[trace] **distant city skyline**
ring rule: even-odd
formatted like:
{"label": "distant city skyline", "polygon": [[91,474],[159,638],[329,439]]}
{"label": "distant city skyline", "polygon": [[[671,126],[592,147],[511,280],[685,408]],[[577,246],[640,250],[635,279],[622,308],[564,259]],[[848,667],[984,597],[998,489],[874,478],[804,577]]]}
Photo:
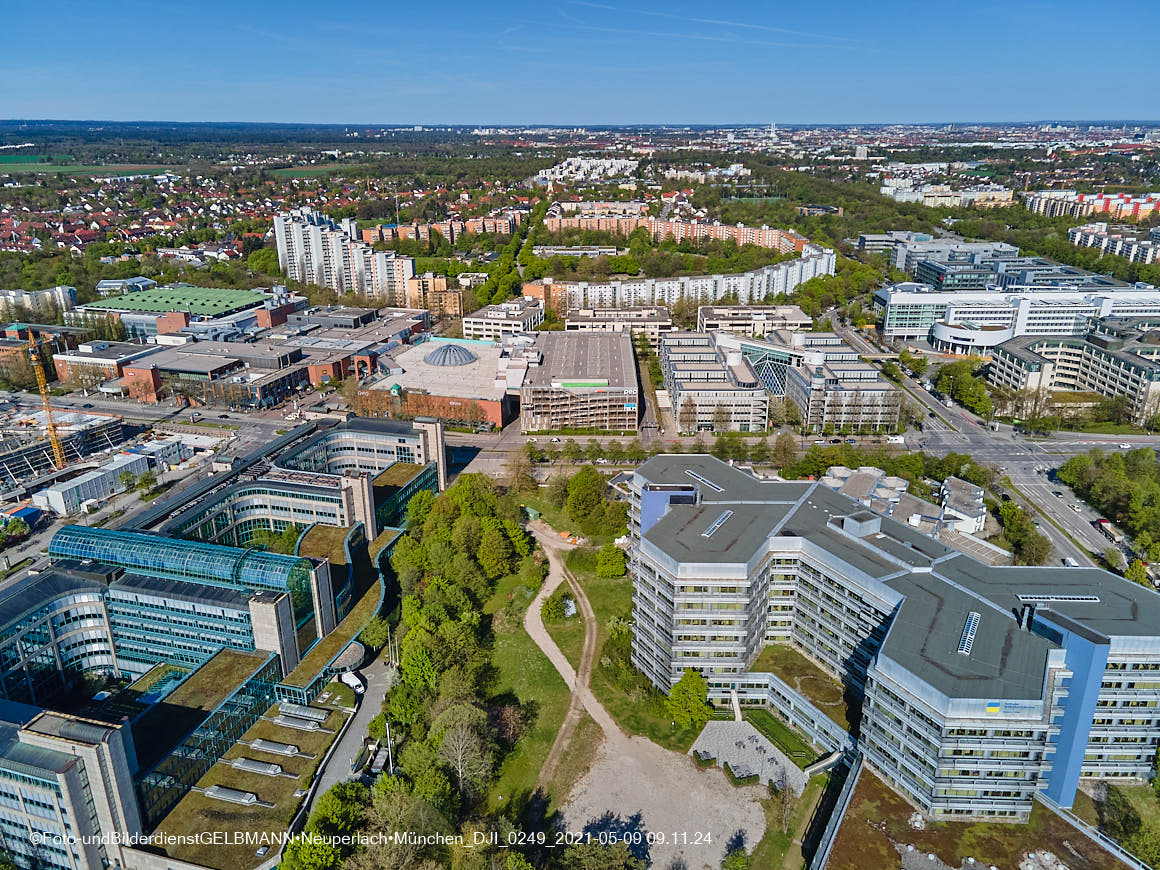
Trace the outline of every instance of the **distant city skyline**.
{"label": "distant city skyline", "polygon": [[453,1],[437,8],[348,3],[339,17],[321,4],[289,0],[264,13],[218,0],[156,4],[133,0],[96,5],[64,0],[49,21],[37,7],[18,4],[6,13],[7,46],[0,67],[5,86],[0,112],[4,118],[270,122],[369,125],[414,124],[557,125],[785,123],[826,124],[1019,122],[1040,119],[1126,119],[1149,113],[1145,87],[1110,79],[1101,60],[1146,49],[1127,41],[1160,23],[1160,5],[1142,0],[1118,3],[1115,15],[1093,15],[1091,4],[1065,0],[1052,4],[980,0],[967,13],[906,0],[870,4],[841,0],[827,4],[742,2],[716,5],[635,0],[626,5],[580,0],[547,4],[518,0],[501,8]]}

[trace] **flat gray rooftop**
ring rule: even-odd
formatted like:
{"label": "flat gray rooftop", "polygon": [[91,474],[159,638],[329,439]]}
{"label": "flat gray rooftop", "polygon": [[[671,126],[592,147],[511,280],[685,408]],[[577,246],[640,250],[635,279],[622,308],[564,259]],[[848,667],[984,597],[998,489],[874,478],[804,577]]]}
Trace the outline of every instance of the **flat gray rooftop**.
{"label": "flat gray rooftop", "polygon": [[645,533],[644,538],[681,562],[736,564],[748,562],[758,550],[766,547],[771,536],[770,532],[793,508],[787,504],[741,504],[728,508],[719,504],[675,505]]}
{"label": "flat gray rooftop", "polygon": [[529,367],[525,386],[547,387],[556,384],[594,380],[606,380],[608,388],[638,389],[637,372],[631,339],[627,333],[547,332],[537,334],[535,345],[543,351],[544,357],[540,367]]}
{"label": "flat gray rooftop", "polygon": [[[909,573],[887,583],[904,596],[880,652],[949,697],[1009,699],[1041,699],[1048,653],[1053,644],[1036,634],[1019,628],[1014,616],[989,607],[974,596],[932,574]],[[972,611],[981,614],[969,655],[957,651],[968,616]]]}
{"label": "flat gray rooftop", "polygon": [[[1160,638],[1160,594],[1105,571],[1092,568],[994,566],[982,563],[928,536],[904,522],[868,513],[859,503],[820,484],[764,481],[708,455],[661,455],[638,467],[633,486],[697,488],[699,505],[673,505],[645,534],[644,539],[681,563],[744,563],[772,537],[800,537],[903,597],[882,647],[882,653],[951,698],[1041,699],[1048,652],[1057,645],[1039,627],[1051,620],[1094,638]],[[957,651],[969,614],[980,614],[970,653]],[[1019,627],[1018,615],[1029,604],[1036,608],[1035,631]],[[720,524],[707,538],[704,533],[720,520]]]}
{"label": "flat gray rooftop", "polygon": [[729,465],[710,455],[700,454],[673,454],[654,457],[640,466],[636,473],[647,482],[658,484],[681,484],[698,486],[702,503],[756,502],[761,503],[793,503],[799,500],[814,484],[800,481],[762,481],[746,471]]}

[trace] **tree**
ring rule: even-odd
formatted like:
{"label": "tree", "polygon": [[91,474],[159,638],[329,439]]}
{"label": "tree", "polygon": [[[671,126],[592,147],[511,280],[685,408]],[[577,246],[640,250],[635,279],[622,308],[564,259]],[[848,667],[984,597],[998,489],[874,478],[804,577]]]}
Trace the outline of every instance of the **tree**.
{"label": "tree", "polygon": [[793,463],[797,457],[797,443],[795,438],[788,433],[780,433],[775,440],[771,455],[771,463],[776,467],[783,469]]}
{"label": "tree", "polygon": [[407,531],[413,533],[421,528],[432,508],[436,499],[436,494],[428,490],[420,490],[411,497],[407,504],[405,524]]}
{"label": "tree", "polygon": [[341,837],[350,833],[361,824],[365,817],[364,807],[370,797],[369,788],[357,781],[344,781],[336,784],[320,796],[309,817],[307,829],[326,837]]}
{"label": "tree", "polygon": [[247,259],[247,266],[251,271],[272,276],[280,276],[282,272],[279,266],[277,251],[273,248],[263,248],[250,253]]}
{"label": "tree", "polygon": [[374,616],[360,634],[359,639],[363,644],[373,649],[379,649],[386,644],[390,635],[390,626],[386,619],[379,616]]}
{"label": "tree", "polygon": [[633,856],[627,845],[619,843],[609,845],[594,840],[566,847],[563,854],[561,866],[573,870],[646,870],[646,862]]}
{"label": "tree", "polygon": [[696,407],[691,397],[686,396],[682,402],[678,416],[678,424],[682,432],[691,432],[696,428],[697,420],[697,412]]}
{"label": "tree", "polygon": [[707,703],[708,689],[707,684],[700,672],[694,669],[687,669],[678,682],[672,689],[666,701],[666,708],[673,720],[682,727],[700,729],[712,714],[712,707]]}
{"label": "tree", "polygon": [[147,470],[140,475],[137,480],[137,488],[143,492],[149,492],[157,486],[157,476],[153,471]]}
{"label": "tree", "polygon": [[566,508],[570,519],[579,525],[586,531],[591,532],[595,524],[603,517],[606,483],[602,475],[593,466],[587,466],[580,469],[568,482]]}
{"label": "tree", "polygon": [[6,538],[11,539],[20,538],[29,534],[30,528],[26,520],[20,517],[12,517],[3,527],[3,533]]}
{"label": "tree", "polygon": [[[521,494],[538,492],[539,484],[532,472],[532,464],[525,452],[514,452],[509,454],[506,482],[509,491]],[[529,441],[528,446],[535,448]]]}
{"label": "tree", "polygon": [[123,488],[127,491],[131,491],[135,489],[137,484],[137,476],[131,471],[126,468],[118,477],[118,481]]}
{"label": "tree", "polygon": [[782,780],[776,788],[771,788],[772,815],[780,826],[783,833],[787,833],[796,805],[796,801],[793,793],[786,782],[783,775]]}
{"label": "tree", "polygon": [[1125,578],[1130,580],[1138,584],[1146,586],[1150,585],[1146,567],[1140,559],[1134,559],[1124,573]]}
{"label": "tree", "polygon": [[490,528],[485,530],[481,538],[477,557],[480,566],[486,576],[493,580],[511,572],[513,555],[510,541],[502,529],[496,528]]}
{"label": "tree", "polygon": [[337,870],[343,864],[344,856],[337,846],[335,841],[314,836],[292,838],[286,845],[280,865],[288,870]]}
{"label": "tree", "polygon": [[601,549],[597,558],[596,577],[601,578],[609,578],[622,577],[626,572],[626,557],[624,551],[610,542]]}
{"label": "tree", "polygon": [[730,417],[729,411],[724,403],[719,402],[715,407],[713,413],[713,432],[720,433],[729,429]]}
{"label": "tree", "polygon": [[474,792],[480,784],[486,781],[492,766],[491,755],[476,729],[466,722],[460,722],[445,733],[440,744],[439,755],[451,768],[455,775],[455,780],[461,794],[465,797]]}
{"label": "tree", "polygon": [[766,438],[759,438],[753,440],[749,445],[748,456],[749,460],[755,465],[766,463],[769,459],[770,455],[770,447]]}

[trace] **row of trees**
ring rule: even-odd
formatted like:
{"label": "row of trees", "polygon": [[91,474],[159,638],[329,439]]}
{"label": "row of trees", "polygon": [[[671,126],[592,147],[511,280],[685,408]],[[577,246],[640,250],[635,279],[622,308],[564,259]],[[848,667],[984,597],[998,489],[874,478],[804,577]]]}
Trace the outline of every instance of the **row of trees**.
{"label": "row of trees", "polygon": [[981,417],[990,418],[994,412],[994,404],[983,379],[978,376],[983,362],[974,356],[941,366],[934,378],[933,383],[940,392],[950,397],[956,402]]}
{"label": "row of trees", "polygon": [[1148,555],[1149,560],[1160,561],[1160,463],[1154,450],[1143,448],[1121,453],[1107,453],[1095,448],[1087,454],[1073,457],[1063,464],[1057,476],[1097,510],[1131,535],[1138,550]]}
{"label": "row of trees", "polygon": [[625,444],[619,441],[602,442],[593,438],[583,444],[570,438],[559,444],[525,443],[524,454],[529,462],[536,464],[554,463],[558,458],[574,463],[604,459],[613,464],[642,462],[651,456],[666,452],[711,453],[721,459],[752,463],[782,468],[794,461],[798,454],[798,439],[785,431],[773,437],[746,437],[737,432],[722,432],[715,436],[710,444],[700,436],[686,446],[683,442],[654,442],[646,449],[637,438]]}

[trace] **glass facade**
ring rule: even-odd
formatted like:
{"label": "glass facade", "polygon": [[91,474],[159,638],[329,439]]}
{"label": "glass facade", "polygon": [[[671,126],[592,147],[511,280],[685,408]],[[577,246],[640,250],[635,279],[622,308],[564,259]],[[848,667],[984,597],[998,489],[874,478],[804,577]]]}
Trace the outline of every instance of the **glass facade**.
{"label": "glass facade", "polygon": [[157,536],[144,533],[83,527],[70,525],[63,528],[52,537],[48,553],[54,559],[90,560],[144,575],[248,591],[289,591],[301,646],[304,650],[317,636],[311,580],[313,569],[309,560],[298,557]]}
{"label": "glass facade", "polygon": [[138,794],[141,816],[147,828],[152,829],[226,753],[275,701],[274,689],[280,678],[280,666],[276,655],[272,655],[240,686],[210,713],[207,718],[138,782]]}

